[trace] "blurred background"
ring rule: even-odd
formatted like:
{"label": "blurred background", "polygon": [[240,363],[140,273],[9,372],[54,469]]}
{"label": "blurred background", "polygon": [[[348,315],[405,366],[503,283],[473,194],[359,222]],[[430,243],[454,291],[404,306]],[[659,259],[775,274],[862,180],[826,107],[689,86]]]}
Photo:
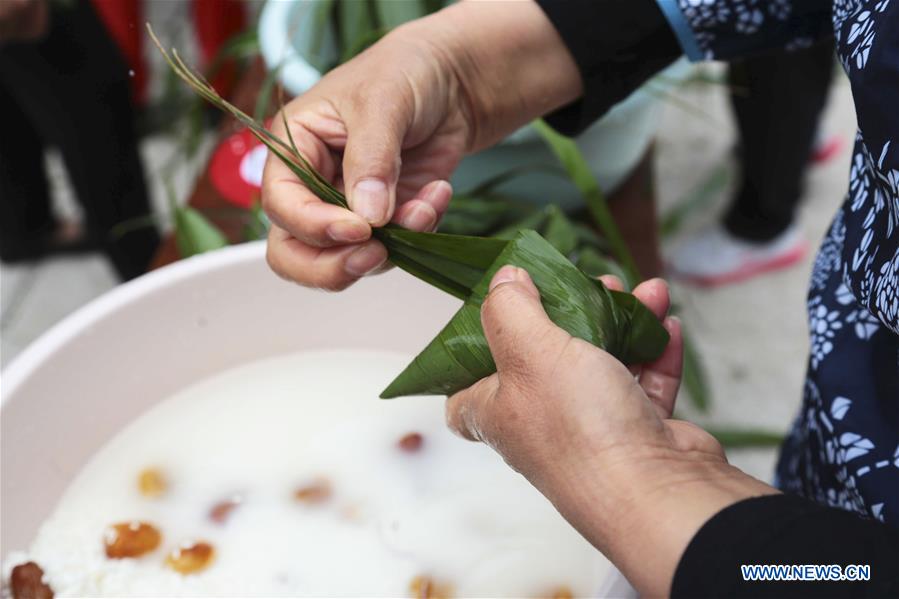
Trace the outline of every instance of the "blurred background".
{"label": "blurred background", "polygon": [[[817,247],[846,188],[855,123],[849,87],[826,46],[791,64],[780,56],[738,66],[674,64],[575,141],[614,216],[631,256],[625,261],[605,239],[603,223],[592,220],[588,200],[535,129],[522,129],[497,148],[465,160],[453,184],[458,196],[445,222],[446,231],[484,235],[525,225],[555,238],[585,270],[668,276],[693,349],[679,413],[718,431],[733,448],[732,461],[759,477],[770,480],[778,435],[787,429],[798,407],[808,346],[805,296],[814,256],[805,246]],[[424,0],[23,0],[44,5],[44,22],[33,35],[22,26],[0,43],[0,97],[4,110],[0,147],[3,262],[0,271],[0,362],[4,367],[48,328],[122,281],[196,253],[265,236],[266,220],[258,205],[258,185],[265,153],[247,132],[200,101],[174,77],[144,32],[148,21],[166,46],[174,47],[233,103],[262,120],[274,115],[280,101],[311,87],[320,73],[360,52],[395,25],[439,8],[440,2]],[[783,120],[753,139],[753,124],[785,112],[779,103],[802,101],[791,108],[801,117]],[[802,179],[788,181],[778,170],[798,160],[807,165]]]}

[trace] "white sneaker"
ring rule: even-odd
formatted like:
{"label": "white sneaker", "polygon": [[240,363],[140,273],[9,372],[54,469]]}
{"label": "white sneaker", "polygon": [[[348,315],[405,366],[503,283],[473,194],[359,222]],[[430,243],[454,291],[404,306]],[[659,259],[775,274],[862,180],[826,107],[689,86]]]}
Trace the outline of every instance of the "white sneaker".
{"label": "white sneaker", "polygon": [[673,275],[702,286],[715,286],[745,280],[761,274],[785,268],[801,260],[807,251],[807,243],[796,227],[792,226],[773,240],[766,242],[750,242],[734,237],[720,225],[715,225],[702,230],[674,248],[668,259],[668,267]]}

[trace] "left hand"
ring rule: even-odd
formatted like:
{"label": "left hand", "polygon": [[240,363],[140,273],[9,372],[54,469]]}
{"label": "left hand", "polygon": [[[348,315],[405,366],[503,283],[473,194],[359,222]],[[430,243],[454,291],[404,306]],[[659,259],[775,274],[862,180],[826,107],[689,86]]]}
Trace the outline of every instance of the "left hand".
{"label": "left hand", "polygon": [[[565,332],[546,316],[538,291],[524,269],[506,266],[497,273],[482,308],[482,322],[498,371],[447,400],[447,422],[454,431],[469,439],[487,443],[546,496],[576,529],[612,560],[643,594],[667,594],[679,556],[702,524],[721,509],[744,497],[777,491],[727,465],[723,449],[713,437],[693,424],[671,419],[683,362],[683,343],[679,320],[666,316],[670,302],[666,283],[656,278],[638,286],[633,293],[662,320],[672,339],[661,358],[633,373],[610,354]],[[619,280],[609,277],[602,279],[610,288],[622,288]]]}

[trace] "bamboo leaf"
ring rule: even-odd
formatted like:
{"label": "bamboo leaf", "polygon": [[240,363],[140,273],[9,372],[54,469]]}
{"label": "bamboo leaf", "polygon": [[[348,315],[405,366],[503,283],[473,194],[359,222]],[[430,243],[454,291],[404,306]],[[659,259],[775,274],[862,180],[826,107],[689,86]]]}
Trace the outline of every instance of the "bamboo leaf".
{"label": "bamboo leaf", "polygon": [[614,296],[598,281],[587,277],[536,232],[524,230],[507,243],[474,287],[462,307],[438,335],[384,391],[380,396],[386,399],[405,395],[450,394],[469,386],[478,380],[495,372],[495,365],[486,342],[480,320],[480,306],[486,296],[491,278],[499,268],[506,264],[512,264],[526,269],[540,292],[542,302],[551,320],[571,334],[592,343],[618,357],[636,357],[642,361],[649,361],[658,357],[667,345],[668,334],[650,311],[632,296],[622,293]]}
{"label": "bamboo leaf", "polygon": [[463,192],[463,195],[470,196],[479,196],[491,193],[506,183],[519,177],[536,173],[542,173],[560,178],[560,179],[567,180],[563,171],[557,167],[549,165],[538,164],[515,167],[495,175],[483,181],[473,188],[467,191]]}
{"label": "bamboo leaf", "polygon": [[[659,358],[669,339],[669,335],[659,322],[658,318],[630,293],[617,291],[608,291],[618,309],[616,315],[619,320],[617,347],[612,349],[605,348],[625,364],[639,364],[651,362]],[[589,279],[597,286],[605,288],[598,279]]]}
{"label": "bamboo leaf", "polygon": [[391,259],[398,267],[460,299],[466,299],[483,277],[485,272],[505,248],[507,242],[498,239],[434,233],[414,232],[394,227],[378,230],[379,237],[388,249]]}
{"label": "bamboo leaf", "polygon": [[147,214],[145,215],[128,219],[117,224],[110,229],[109,234],[110,238],[115,239],[119,239],[131,232],[155,226],[163,223],[164,215],[160,214]]}
{"label": "bamboo leaf", "polygon": [[228,242],[220,230],[195,209],[185,206],[177,206],[174,212],[175,232],[176,243],[182,257],[188,257],[227,246]]}
{"label": "bamboo leaf", "polygon": [[730,449],[751,448],[777,447],[781,445],[785,437],[783,433],[760,429],[750,429],[728,428],[721,429],[711,428],[704,429],[711,434],[725,447]]}
{"label": "bamboo leaf", "polygon": [[324,62],[323,54],[324,56],[325,41],[329,34],[333,35],[332,18],[334,11],[335,0],[316,0],[317,2],[313,9],[312,16],[311,35],[309,39],[308,52],[305,53],[306,60],[322,73],[326,72],[330,66]]}
{"label": "bamboo leaf", "polygon": [[709,411],[711,396],[702,362],[691,340],[691,336],[684,330],[683,335],[684,350],[682,382],[695,408],[701,412],[705,413]]}
{"label": "bamboo leaf", "polygon": [[531,124],[542,137],[559,160],[571,179],[582,194],[589,210],[609,243],[617,259],[634,280],[640,280],[639,271],[627,247],[609,210],[605,196],[579,148],[573,140],[558,133],[540,119]]}
{"label": "bamboo leaf", "polygon": [[167,199],[174,223],[175,242],[181,256],[185,258],[227,246],[228,242],[221,231],[196,210],[188,206],[179,205],[171,180],[165,180],[165,186]]}
{"label": "bamboo leaf", "polygon": [[379,20],[382,26],[388,29],[392,29],[406,22],[425,16],[426,12],[425,6],[418,0],[375,0],[375,5]]}
{"label": "bamboo leaf", "polygon": [[508,200],[502,196],[489,195],[477,197],[470,197],[466,195],[454,195],[452,200],[440,223],[439,232],[464,235],[489,235],[508,222],[513,220],[517,220],[535,212],[534,207],[526,203]]}
{"label": "bamboo leaf", "polygon": [[350,46],[344,50],[341,56],[341,62],[346,62],[360,53],[378,41],[382,37],[388,33],[388,29],[379,27],[368,31],[362,35]]}
{"label": "bamboo leaf", "polygon": [[627,280],[627,276],[623,269],[614,261],[607,258],[591,247],[581,247],[576,264],[586,275],[593,277],[597,277],[601,275],[609,274],[617,276],[626,286],[630,287],[631,283]]}
{"label": "bamboo leaf", "polygon": [[578,244],[577,234],[571,222],[562,210],[553,204],[547,207],[548,216],[545,228],[542,232],[542,236],[562,254],[568,256],[573,253]]}
{"label": "bamboo leaf", "polygon": [[509,240],[513,239],[520,231],[529,229],[534,230],[541,230],[546,224],[548,217],[548,212],[544,209],[526,216],[522,219],[496,232],[493,236],[497,238]]}
{"label": "bamboo leaf", "polygon": [[260,86],[255,102],[253,112],[253,116],[256,121],[264,121],[270,113],[272,93],[278,85],[278,81],[283,63],[280,63],[274,68],[268,71]]}
{"label": "bamboo leaf", "polygon": [[354,0],[337,2],[337,17],[339,24],[339,36],[341,48],[340,56],[343,63],[353,56],[350,52],[352,48],[356,47],[360,39],[374,28],[374,24],[371,19],[368,7],[364,1]]}

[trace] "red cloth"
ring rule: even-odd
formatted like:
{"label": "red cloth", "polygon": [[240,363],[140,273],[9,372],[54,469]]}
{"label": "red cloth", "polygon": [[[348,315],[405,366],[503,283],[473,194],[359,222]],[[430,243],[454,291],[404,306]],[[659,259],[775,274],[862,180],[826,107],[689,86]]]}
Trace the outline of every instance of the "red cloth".
{"label": "red cloth", "polygon": [[131,86],[133,100],[137,106],[143,106],[146,101],[148,74],[143,52],[143,40],[146,33],[141,4],[140,0],[92,0],[95,9],[112,37],[120,49],[131,70]]}
{"label": "red cloth", "polygon": [[[144,41],[146,34],[142,0],[91,0],[105,25],[121,50],[132,72],[132,92],[136,105],[143,106],[147,99],[148,70],[144,54]],[[226,41],[246,27],[246,13],[242,0],[192,0],[192,15],[203,67],[208,68]],[[224,95],[228,93],[236,78],[236,64],[232,61],[226,61],[211,80],[214,87]]]}
{"label": "red cloth", "polygon": [[[204,67],[209,67],[223,45],[232,37],[246,27],[246,16],[242,0],[193,0],[192,7],[194,25],[203,62]],[[212,76],[211,83],[221,95],[227,95],[234,83],[236,75],[236,64],[232,59],[219,66],[221,68]]]}

